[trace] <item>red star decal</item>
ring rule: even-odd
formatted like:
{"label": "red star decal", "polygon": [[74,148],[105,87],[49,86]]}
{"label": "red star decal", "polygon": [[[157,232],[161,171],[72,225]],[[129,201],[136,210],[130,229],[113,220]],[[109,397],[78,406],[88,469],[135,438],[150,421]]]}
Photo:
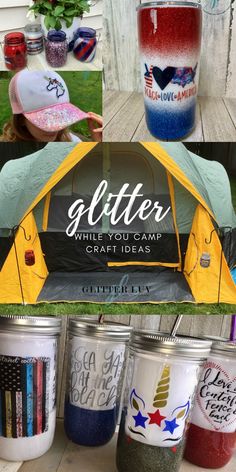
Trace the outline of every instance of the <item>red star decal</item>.
{"label": "red star decal", "polygon": [[176,447],[172,447],[171,451],[172,450],[175,454],[177,452],[177,448]]}
{"label": "red star decal", "polygon": [[154,413],[148,413],[148,415],[150,418],[149,424],[157,424],[160,428],[161,426],[161,422],[167,417],[165,417],[160,414],[160,410],[159,409]]}

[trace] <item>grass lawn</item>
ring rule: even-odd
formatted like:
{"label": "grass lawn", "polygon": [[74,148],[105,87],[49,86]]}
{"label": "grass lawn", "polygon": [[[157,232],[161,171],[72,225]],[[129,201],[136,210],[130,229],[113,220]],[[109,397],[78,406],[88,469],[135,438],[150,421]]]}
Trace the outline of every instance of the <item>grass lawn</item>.
{"label": "grass lawn", "polygon": [[183,303],[161,304],[157,305],[153,304],[112,304],[68,303],[54,303],[52,304],[41,304],[33,306],[7,305],[0,305],[0,314],[41,315],[53,314],[56,315],[73,315],[102,314],[113,315],[134,314],[153,315],[157,314],[168,315],[176,315],[180,314],[191,315],[196,314],[196,315],[231,314],[236,313],[236,305],[217,304],[213,305],[196,305],[188,303]]}
{"label": "grass lawn", "polygon": [[[59,72],[65,81],[68,87],[70,96],[70,101],[84,111],[92,111],[98,114],[102,115],[102,72]],[[11,116],[11,109],[8,94],[8,87],[13,73],[9,72],[2,72],[0,75],[0,95],[1,99],[0,116],[0,134],[2,134],[3,125],[8,121]],[[75,132],[89,138],[89,132],[86,120],[75,124],[70,128]]]}

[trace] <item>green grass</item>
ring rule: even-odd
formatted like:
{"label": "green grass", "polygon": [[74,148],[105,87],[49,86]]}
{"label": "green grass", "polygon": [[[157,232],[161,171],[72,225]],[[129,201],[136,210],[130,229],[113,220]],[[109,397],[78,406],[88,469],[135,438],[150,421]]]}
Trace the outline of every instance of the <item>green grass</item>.
{"label": "green grass", "polygon": [[20,314],[24,315],[28,314],[35,315],[69,315],[105,314],[114,315],[134,314],[153,315],[158,314],[165,315],[176,315],[180,314],[191,315],[210,315],[231,314],[236,313],[236,305],[217,304],[209,305],[201,304],[197,305],[186,303],[158,304],[113,304],[69,303],[55,303],[51,304],[43,304],[22,306],[20,305],[0,305],[0,314]]}
{"label": "green grass", "polygon": [[[96,113],[102,115],[102,72],[62,72],[58,71],[65,81],[68,87],[70,96],[70,101],[84,111],[91,111]],[[10,119],[12,113],[8,96],[8,89],[9,83],[13,75],[11,72],[0,72],[0,95],[1,99],[0,116],[0,133],[1,135],[4,124]],[[80,121],[82,122],[77,123],[71,127],[71,130],[88,138],[90,137],[90,135],[86,120]]]}

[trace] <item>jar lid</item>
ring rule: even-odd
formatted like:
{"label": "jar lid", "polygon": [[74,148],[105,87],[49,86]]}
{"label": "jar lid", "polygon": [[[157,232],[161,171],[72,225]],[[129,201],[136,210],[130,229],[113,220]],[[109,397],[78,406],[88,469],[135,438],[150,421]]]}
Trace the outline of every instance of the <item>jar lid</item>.
{"label": "jar lid", "polygon": [[231,341],[226,338],[209,336],[203,336],[204,339],[209,339],[212,343],[212,345],[211,352],[236,358],[236,342]]}
{"label": "jar lid", "polygon": [[192,337],[183,336],[179,335],[175,337],[165,333],[160,333],[150,330],[134,330],[131,336],[131,348],[158,353],[169,355],[179,356],[203,360],[207,358],[210,352],[212,341],[205,339],[205,340]]}
{"label": "jar lid", "polygon": [[19,32],[12,32],[14,33],[9,33],[5,35],[4,40],[6,44],[10,45],[14,45],[21,44],[25,42],[25,37],[23,33]]}
{"label": "jar lid", "polygon": [[6,315],[0,315],[0,332],[19,332],[27,334],[30,333],[46,335],[59,335],[61,328],[61,319],[53,316],[37,316],[28,316]]}
{"label": "jar lid", "polygon": [[129,340],[131,331],[132,331],[132,327],[117,323],[112,322],[108,322],[100,323],[95,320],[87,320],[69,319],[69,333],[74,335],[81,336],[85,336],[109,340],[124,341],[124,342]]}
{"label": "jar lid", "polygon": [[84,27],[80,27],[82,28],[79,28],[75,31],[74,36],[78,38],[79,37],[88,38],[92,38],[96,36],[96,30],[92,29],[94,28]]}
{"label": "jar lid", "polygon": [[194,0],[196,1],[190,0],[184,0],[186,1],[180,0],[170,0],[172,1],[166,0],[167,1],[161,0],[163,1],[157,1],[147,2],[139,5],[136,9],[136,10],[140,10],[144,8],[151,8],[161,6],[177,6],[175,5],[182,6],[189,6],[194,7],[201,8],[201,0]]}
{"label": "jar lid", "polygon": [[25,32],[30,33],[43,33],[41,25],[37,23],[33,23],[31,24],[27,24],[25,27]]}
{"label": "jar lid", "polygon": [[48,32],[47,39],[54,42],[64,42],[66,39],[66,33],[63,31],[52,30]]}

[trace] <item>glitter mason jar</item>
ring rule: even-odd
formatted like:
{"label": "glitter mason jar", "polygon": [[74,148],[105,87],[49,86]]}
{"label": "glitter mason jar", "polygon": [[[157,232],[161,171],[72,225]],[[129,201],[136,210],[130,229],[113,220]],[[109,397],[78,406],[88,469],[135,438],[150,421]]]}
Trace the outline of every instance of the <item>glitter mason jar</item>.
{"label": "glitter mason jar", "polygon": [[204,468],[220,468],[226,465],[231,459],[236,449],[236,344],[219,338],[212,338],[213,342],[211,354],[205,364],[201,373],[197,391],[194,409],[188,434],[185,452],[185,458],[192,463]]}
{"label": "glitter mason jar", "polygon": [[50,448],[53,441],[56,421],[56,387],[57,353],[58,336],[60,332],[61,320],[53,317],[0,316],[0,406],[1,410],[0,421],[0,458],[12,461],[22,461],[34,459],[42,455]]}
{"label": "glitter mason jar", "polygon": [[112,323],[99,324],[98,322],[70,320],[69,329],[68,381],[65,403],[64,424],[66,433],[69,439],[78,444],[86,446],[98,446],[106,444],[112,437],[115,431],[119,410],[126,354],[126,346],[129,340],[131,328],[126,326]]}
{"label": "glitter mason jar", "polygon": [[200,371],[200,367],[209,354],[211,342],[199,340],[195,338],[179,337],[173,337],[152,331],[140,331],[133,332],[131,339],[129,360],[123,410],[117,446],[117,467],[119,472],[142,472],[147,470],[151,472],[175,472],[179,470],[183,453],[184,440],[187,426]]}
{"label": "glitter mason jar", "polygon": [[50,66],[56,68],[64,66],[66,63],[68,51],[68,45],[65,32],[53,30],[48,32],[47,38],[45,44],[46,59]]}
{"label": "glitter mason jar", "polygon": [[15,32],[13,33],[8,33],[4,38],[4,54],[5,62],[7,69],[14,71],[20,70],[25,68],[27,64],[27,48],[24,34],[19,32]]}
{"label": "glitter mason jar", "polygon": [[189,134],[195,128],[195,119],[199,74],[202,21],[202,13],[200,1],[184,1],[176,0],[168,1],[167,0],[141,4],[138,8],[138,29],[142,79],[147,126],[150,132],[154,137],[164,140],[178,140]]}
{"label": "glitter mason jar", "polygon": [[92,62],[96,54],[97,44],[96,30],[91,28],[83,27],[77,30],[74,34],[74,40],[73,51],[76,58],[81,62],[87,63]]}
{"label": "glitter mason jar", "polygon": [[25,26],[25,35],[27,47],[27,51],[29,55],[35,55],[41,53],[43,50],[43,32],[40,24],[29,24]]}

